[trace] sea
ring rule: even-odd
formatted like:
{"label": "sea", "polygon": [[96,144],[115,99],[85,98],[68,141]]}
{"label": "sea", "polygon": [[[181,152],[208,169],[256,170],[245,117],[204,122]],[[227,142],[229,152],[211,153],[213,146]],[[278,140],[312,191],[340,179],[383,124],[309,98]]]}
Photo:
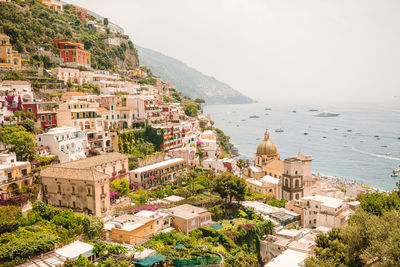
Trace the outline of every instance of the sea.
{"label": "sea", "polygon": [[[313,156],[313,173],[320,173],[325,175],[338,177],[383,190],[393,190],[400,177],[391,177],[393,170],[400,167],[400,114],[400,98],[394,98],[383,101],[356,103],[304,104],[289,104],[262,102],[249,104],[229,105],[211,105],[203,107],[204,113],[210,115],[215,124],[214,126],[224,131],[226,135],[231,136],[231,142],[238,147],[241,158],[253,160],[258,144],[263,138],[266,128],[270,133],[270,139],[276,144],[282,159],[294,156],[301,150],[302,154]],[[336,117],[318,117],[314,115],[322,112],[330,112],[340,114]],[[275,132],[281,128],[284,132]],[[250,116],[258,116],[258,118],[250,118]]]}

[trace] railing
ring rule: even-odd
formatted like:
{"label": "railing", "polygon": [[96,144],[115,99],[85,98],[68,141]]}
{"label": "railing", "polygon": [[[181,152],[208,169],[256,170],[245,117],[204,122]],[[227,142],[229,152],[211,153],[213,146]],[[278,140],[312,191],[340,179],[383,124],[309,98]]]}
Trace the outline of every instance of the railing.
{"label": "railing", "polygon": [[23,181],[29,179],[33,179],[33,175],[29,175],[31,176],[27,176],[19,178],[7,178],[7,180],[0,180],[0,185],[4,185],[11,184],[17,182]]}

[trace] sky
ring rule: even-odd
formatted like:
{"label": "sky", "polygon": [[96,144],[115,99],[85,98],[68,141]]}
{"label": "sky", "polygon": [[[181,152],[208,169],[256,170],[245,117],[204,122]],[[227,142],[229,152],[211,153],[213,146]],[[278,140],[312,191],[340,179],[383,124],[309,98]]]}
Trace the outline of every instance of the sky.
{"label": "sky", "polygon": [[228,0],[66,0],[66,2],[87,8],[105,17],[122,27],[135,43],[175,58],[204,73],[227,83],[237,90],[259,101],[268,101],[278,99],[290,99],[294,101],[319,101],[328,100],[351,101],[363,101],[381,99],[390,99],[400,94],[400,1],[395,0]]}

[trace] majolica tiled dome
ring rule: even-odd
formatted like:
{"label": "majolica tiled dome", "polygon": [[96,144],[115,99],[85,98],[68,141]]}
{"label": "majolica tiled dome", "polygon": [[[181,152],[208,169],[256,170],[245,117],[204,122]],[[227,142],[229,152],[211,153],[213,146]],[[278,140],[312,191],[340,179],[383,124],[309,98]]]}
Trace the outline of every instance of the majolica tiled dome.
{"label": "majolica tiled dome", "polygon": [[260,142],[257,148],[257,154],[261,156],[262,155],[268,155],[268,156],[277,154],[277,148],[274,142],[273,142],[269,139],[269,135],[268,130],[265,132],[264,139],[264,140]]}

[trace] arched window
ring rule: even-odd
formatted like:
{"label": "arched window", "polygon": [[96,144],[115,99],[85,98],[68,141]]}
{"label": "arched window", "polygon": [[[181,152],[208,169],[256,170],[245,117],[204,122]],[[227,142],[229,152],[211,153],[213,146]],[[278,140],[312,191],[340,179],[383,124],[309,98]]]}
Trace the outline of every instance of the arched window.
{"label": "arched window", "polygon": [[288,187],[288,179],[285,179],[285,187]]}
{"label": "arched window", "polygon": [[299,187],[299,180],[297,178],[295,181],[295,187]]}
{"label": "arched window", "polygon": [[300,199],[299,198],[299,196],[298,192],[295,196],[296,200]]}
{"label": "arched window", "polygon": [[298,171],[295,171],[296,176],[298,173]]}

